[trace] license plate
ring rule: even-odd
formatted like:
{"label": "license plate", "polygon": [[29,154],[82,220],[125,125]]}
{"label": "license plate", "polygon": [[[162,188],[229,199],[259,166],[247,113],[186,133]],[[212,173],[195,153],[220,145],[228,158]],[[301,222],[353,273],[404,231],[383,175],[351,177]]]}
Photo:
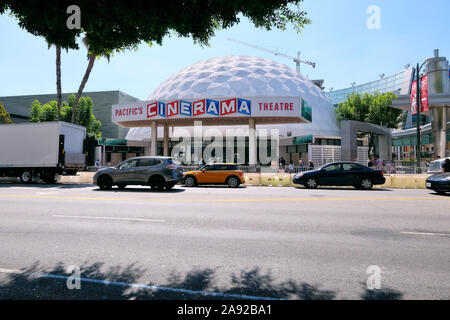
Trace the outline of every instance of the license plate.
{"label": "license plate", "polygon": [[426,187],[430,188],[431,187],[431,183],[426,183]]}

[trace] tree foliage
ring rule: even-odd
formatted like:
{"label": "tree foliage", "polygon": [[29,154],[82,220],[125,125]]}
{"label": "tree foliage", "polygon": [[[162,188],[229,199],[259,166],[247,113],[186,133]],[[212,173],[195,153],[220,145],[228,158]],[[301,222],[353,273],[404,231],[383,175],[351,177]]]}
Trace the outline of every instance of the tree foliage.
{"label": "tree foliage", "polygon": [[353,93],[347,97],[347,101],[341,104],[335,109],[337,118],[337,120],[351,120],[371,123],[384,126],[390,128],[397,128],[403,120],[404,116],[403,111],[392,107],[392,101],[395,97],[395,95],[391,93],[379,94],[365,94]]}
{"label": "tree foliage", "polygon": [[[87,0],[72,1],[66,0],[52,1],[30,0],[0,0],[0,13],[8,11],[19,20],[19,25],[34,35],[44,37],[48,43],[60,46],[65,49],[80,49],[76,39],[83,34],[89,44],[89,50],[96,55],[104,55],[118,49],[127,49],[134,48],[142,42],[150,43],[154,42],[161,44],[165,36],[175,35],[181,37],[191,37],[196,43],[207,44],[209,39],[214,35],[216,30],[228,28],[240,22],[240,15],[248,18],[255,26],[267,29],[277,28],[284,30],[289,23],[299,32],[303,29],[304,25],[310,23],[305,12],[300,9],[300,5],[303,0],[260,0],[256,1],[242,0],[193,0],[189,1],[179,0],[151,1],[130,0],[126,1],[118,0],[101,1]],[[69,15],[65,12],[71,4],[77,4],[81,10],[81,29],[67,29],[66,22]]]}
{"label": "tree foliage", "polygon": [[6,110],[3,104],[0,101],[0,124],[11,124],[13,123],[11,119],[10,120],[10,115]]}
{"label": "tree foliage", "polygon": [[[101,137],[100,126],[101,128],[101,122],[97,120],[93,112],[93,102],[91,97],[81,97],[76,111],[75,124],[85,127],[88,135],[94,136],[98,138]],[[38,122],[57,121],[57,110],[58,106],[56,101],[50,101],[42,106],[38,100],[34,100],[31,106],[30,117],[30,122]],[[61,121],[70,122],[72,117],[72,110],[75,99],[75,95],[71,94],[66,101],[62,102],[61,113]]]}

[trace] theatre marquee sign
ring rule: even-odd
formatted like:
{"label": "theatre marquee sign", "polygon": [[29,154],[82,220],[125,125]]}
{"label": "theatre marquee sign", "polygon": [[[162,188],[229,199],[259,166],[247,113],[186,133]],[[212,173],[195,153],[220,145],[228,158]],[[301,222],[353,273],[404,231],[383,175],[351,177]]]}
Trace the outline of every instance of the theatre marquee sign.
{"label": "theatre marquee sign", "polygon": [[210,119],[243,118],[247,117],[256,118],[297,118],[303,122],[309,122],[302,115],[302,106],[305,106],[301,98],[295,97],[254,97],[250,98],[240,97],[218,99],[208,98],[195,100],[191,99],[182,99],[167,101],[149,101],[135,102],[117,105],[112,105],[112,121],[119,124],[124,122],[162,120],[195,120]]}

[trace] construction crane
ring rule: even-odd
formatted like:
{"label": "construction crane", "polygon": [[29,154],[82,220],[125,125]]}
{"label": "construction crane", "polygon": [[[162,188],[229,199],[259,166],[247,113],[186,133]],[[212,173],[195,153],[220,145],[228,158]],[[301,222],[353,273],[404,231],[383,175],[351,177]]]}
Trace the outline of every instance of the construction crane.
{"label": "construction crane", "polygon": [[296,69],[300,74],[300,63],[306,64],[312,66],[314,69],[316,65],[314,62],[308,61],[304,61],[300,59],[300,52],[297,53],[297,57],[296,58],[279,52],[264,48],[257,45],[255,45],[238,40],[230,38],[227,40],[237,43],[250,47],[263,51],[279,56],[287,58],[294,61],[296,64]]}

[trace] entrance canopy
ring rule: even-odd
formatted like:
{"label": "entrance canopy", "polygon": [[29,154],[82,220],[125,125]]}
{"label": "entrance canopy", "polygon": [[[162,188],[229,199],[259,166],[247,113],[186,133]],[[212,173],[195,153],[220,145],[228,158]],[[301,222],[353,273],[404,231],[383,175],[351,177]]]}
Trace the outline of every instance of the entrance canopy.
{"label": "entrance canopy", "polygon": [[310,123],[312,119],[312,109],[301,97],[271,97],[234,97],[183,99],[134,102],[112,106],[112,122],[123,127],[149,127],[154,123],[172,126],[191,126],[196,121],[202,121],[203,126],[228,125],[245,125],[249,123],[249,119],[253,119],[258,124]]}

